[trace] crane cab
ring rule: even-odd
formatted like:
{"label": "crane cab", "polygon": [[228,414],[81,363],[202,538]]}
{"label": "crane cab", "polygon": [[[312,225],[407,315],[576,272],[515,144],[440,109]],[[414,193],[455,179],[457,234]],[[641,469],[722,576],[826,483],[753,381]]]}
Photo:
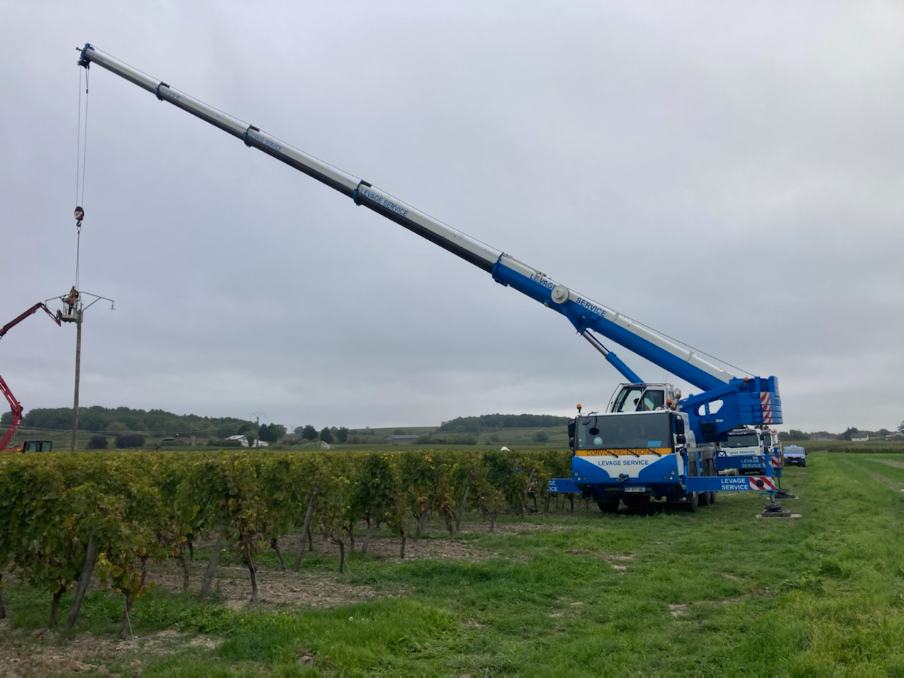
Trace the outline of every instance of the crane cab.
{"label": "crane cab", "polygon": [[639,412],[661,410],[676,410],[681,396],[681,390],[672,385],[665,383],[622,383],[618,387],[610,400],[606,411],[610,413]]}

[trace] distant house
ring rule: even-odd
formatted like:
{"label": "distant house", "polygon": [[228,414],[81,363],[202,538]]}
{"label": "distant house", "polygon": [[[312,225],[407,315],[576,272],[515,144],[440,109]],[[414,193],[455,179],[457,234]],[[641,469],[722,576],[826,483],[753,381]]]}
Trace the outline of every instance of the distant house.
{"label": "distant house", "polygon": [[385,442],[391,444],[407,444],[416,442],[419,437],[418,435],[410,434],[393,434],[385,437]]}
{"label": "distant house", "polygon": [[851,442],[864,442],[869,441],[870,438],[868,434],[863,436],[855,437],[851,436]]}
{"label": "distant house", "polygon": [[[234,441],[238,441],[242,447],[249,447],[249,442],[246,436],[241,434],[240,434],[227,437],[226,440]],[[252,446],[256,448],[268,447],[269,443],[259,440],[255,440]]]}

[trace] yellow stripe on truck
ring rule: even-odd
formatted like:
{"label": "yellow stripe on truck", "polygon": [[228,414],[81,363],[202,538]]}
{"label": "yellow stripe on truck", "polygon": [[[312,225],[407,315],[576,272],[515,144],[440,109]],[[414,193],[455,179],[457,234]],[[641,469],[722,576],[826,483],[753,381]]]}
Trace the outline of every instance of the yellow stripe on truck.
{"label": "yellow stripe on truck", "polygon": [[576,450],[576,456],[583,457],[610,456],[641,456],[655,454],[661,457],[666,455],[673,454],[673,449],[662,447],[660,448],[644,448],[622,449],[603,449],[581,450]]}

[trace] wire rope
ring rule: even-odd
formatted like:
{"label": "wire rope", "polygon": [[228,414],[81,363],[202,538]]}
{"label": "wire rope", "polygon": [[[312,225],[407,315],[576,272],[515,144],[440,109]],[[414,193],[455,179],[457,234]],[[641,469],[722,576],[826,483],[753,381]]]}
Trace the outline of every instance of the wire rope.
{"label": "wire rope", "polygon": [[82,95],[83,80],[81,67],[79,70],[78,93],[76,163],[75,194],[77,228],[74,289],[78,290],[80,283],[80,247],[81,219],[78,214],[80,209],[84,213],[87,164],[88,117],[89,105],[89,74],[87,69],[84,74],[84,101]]}

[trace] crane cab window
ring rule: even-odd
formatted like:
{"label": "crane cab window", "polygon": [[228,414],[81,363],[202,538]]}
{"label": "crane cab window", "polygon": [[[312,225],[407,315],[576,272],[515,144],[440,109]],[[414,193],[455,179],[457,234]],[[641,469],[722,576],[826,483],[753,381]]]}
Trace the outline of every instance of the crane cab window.
{"label": "crane cab window", "polygon": [[626,385],[615,397],[614,405],[610,412],[632,412],[653,411],[659,409],[665,409],[665,391],[661,388],[651,388],[640,385]]}
{"label": "crane cab window", "polygon": [[618,395],[614,406],[612,412],[633,412],[639,410],[638,406],[643,393],[643,387],[625,387]]}
{"label": "crane cab window", "polygon": [[664,408],[664,392],[660,390],[647,389],[643,394],[641,401],[637,407],[638,411],[651,411]]}

